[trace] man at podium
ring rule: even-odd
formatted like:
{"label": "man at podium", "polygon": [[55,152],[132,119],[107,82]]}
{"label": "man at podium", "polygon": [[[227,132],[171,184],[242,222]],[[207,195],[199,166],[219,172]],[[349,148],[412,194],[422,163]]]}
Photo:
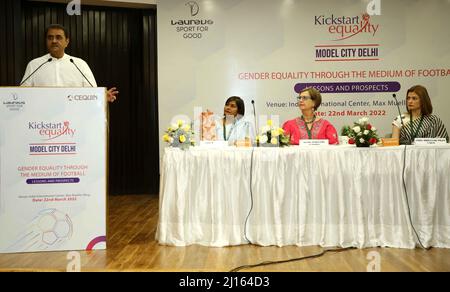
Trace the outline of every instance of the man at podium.
{"label": "man at podium", "polygon": [[[33,87],[37,86],[48,87],[98,87],[91,70],[86,62],[80,58],[72,57],[64,52],[70,41],[67,29],[59,24],[54,24],[47,27],[45,35],[48,54],[33,60],[28,64],[23,78],[20,85]],[[107,101],[114,102],[117,98],[118,91],[113,87],[107,91]]]}

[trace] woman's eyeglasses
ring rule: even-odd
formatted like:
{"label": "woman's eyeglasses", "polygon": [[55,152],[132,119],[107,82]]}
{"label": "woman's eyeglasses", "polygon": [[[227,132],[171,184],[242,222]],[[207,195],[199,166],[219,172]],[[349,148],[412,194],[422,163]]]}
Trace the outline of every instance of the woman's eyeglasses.
{"label": "woman's eyeglasses", "polygon": [[304,100],[308,100],[313,99],[309,96],[297,96],[297,100],[299,101],[303,99]]}

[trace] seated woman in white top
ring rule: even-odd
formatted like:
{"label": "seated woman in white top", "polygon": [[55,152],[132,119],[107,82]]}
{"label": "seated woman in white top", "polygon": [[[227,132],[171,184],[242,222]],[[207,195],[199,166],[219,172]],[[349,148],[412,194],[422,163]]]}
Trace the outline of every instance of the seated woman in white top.
{"label": "seated woman in white top", "polygon": [[231,96],[233,97],[228,98],[225,104],[224,111],[224,116],[219,123],[216,124],[217,140],[222,141],[227,141],[232,144],[239,140],[244,140],[249,137],[253,141],[255,137],[253,125],[248,121],[244,118],[245,112],[245,107],[244,102],[241,98],[236,96]]}
{"label": "seated woman in white top", "polygon": [[435,115],[431,115],[433,110],[430,98],[426,89],[426,88],[420,85],[415,85],[407,91],[406,106],[408,111],[403,115],[401,120],[399,115],[393,122],[392,137],[399,139],[400,144],[409,144],[413,143],[415,138],[444,138],[449,142],[449,137],[445,126],[440,118]]}

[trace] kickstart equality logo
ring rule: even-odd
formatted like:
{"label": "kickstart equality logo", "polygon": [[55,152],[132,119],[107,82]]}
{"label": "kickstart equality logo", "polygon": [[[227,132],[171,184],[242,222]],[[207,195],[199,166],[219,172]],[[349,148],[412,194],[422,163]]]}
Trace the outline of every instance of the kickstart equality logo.
{"label": "kickstart equality logo", "polygon": [[355,37],[359,35],[368,35],[374,37],[379,32],[380,28],[380,24],[373,23],[371,16],[367,13],[365,13],[360,16],[335,16],[334,14],[328,15],[323,15],[315,16],[314,21],[315,26],[325,27],[327,32],[331,35],[333,41],[341,41],[349,39]]}
{"label": "kickstart equality logo", "polygon": [[29,130],[37,133],[44,141],[48,141],[56,139],[60,137],[64,137],[73,138],[76,132],[76,129],[72,128],[69,121],[58,122],[56,123],[50,122],[46,122],[40,121],[42,122],[29,122],[28,126]]}

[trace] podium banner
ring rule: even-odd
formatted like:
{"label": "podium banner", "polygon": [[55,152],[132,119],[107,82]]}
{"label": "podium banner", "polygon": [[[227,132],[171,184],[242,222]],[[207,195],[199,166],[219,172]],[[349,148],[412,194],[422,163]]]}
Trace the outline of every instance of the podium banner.
{"label": "podium banner", "polygon": [[106,171],[107,127],[105,88],[0,88],[0,253],[106,249]]}

